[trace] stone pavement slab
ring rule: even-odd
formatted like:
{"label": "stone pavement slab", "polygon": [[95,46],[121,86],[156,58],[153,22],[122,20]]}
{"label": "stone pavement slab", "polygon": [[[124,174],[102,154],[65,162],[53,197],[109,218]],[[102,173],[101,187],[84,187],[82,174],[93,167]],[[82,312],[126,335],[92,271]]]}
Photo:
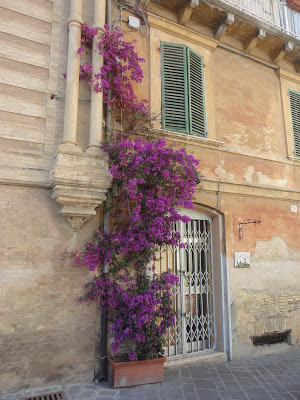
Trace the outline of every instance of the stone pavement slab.
{"label": "stone pavement slab", "polygon": [[294,350],[289,352],[255,358],[213,363],[203,363],[172,367],[165,369],[163,383],[119,389],[111,389],[108,383],[81,383],[51,386],[33,389],[29,389],[3,396],[0,400],[22,400],[26,397],[60,391],[64,392],[67,400],[232,400],[274,400],[278,399],[293,400],[300,400],[300,350]]}

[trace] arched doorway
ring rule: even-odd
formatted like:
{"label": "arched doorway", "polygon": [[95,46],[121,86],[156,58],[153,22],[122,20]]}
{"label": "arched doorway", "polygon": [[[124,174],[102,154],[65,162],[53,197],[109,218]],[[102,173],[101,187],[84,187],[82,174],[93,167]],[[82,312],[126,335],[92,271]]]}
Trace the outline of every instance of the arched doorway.
{"label": "arched doorway", "polygon": [[[187,215],[192,219],[189,223],[178,222],[174,227],[180,234],[184,247],[175,246],[162,249],[157,266],[160,272],[169,269],[180,278],[180,286],[173,288],[174,304],[176,314],[174,325],[166,332],[164,347],[166,357],[197,355],[204,351],[217,350],[225,351],[225,320],[224,316],[226,287],[224,289],[224,266],[221,259],[221,235],[222,216],[216,212],[205,213],[194,210],[182,210],[182,214]],[[215,291],[217,288],[217,296]]]}

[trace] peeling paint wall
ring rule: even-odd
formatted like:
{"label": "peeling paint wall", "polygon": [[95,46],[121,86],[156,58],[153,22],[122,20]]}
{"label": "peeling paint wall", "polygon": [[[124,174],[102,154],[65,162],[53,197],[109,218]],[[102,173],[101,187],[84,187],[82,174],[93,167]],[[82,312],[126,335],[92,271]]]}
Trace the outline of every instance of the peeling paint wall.
{"label": "peeling paint wall", "polygon": [[[286,88],[290,84],[300,90],[300,78],[298,84],[285,82],[285,92],[282,91],[282,79],[274,69],[221,48],[210,48],[204,44],[190,42],[186,39],[166,31],[166,26],[162,24],[161,31],[157,26],[151,29],[150,45],[152,80],[150,77],[151,91],[151,109],[157,111],[161,105],[160,58],[159,46],[161,41],[186,44],[204,58],[207,128],[207,139],[179,135],[175,133],[165,133],[170,142],[183,146],[199,160],[202,180],[196,191],[195,200],[196,207],[208,206],[224,214],[226,255],[228,260],[233,346],[233,356],[256,354],[252,342],[251,336],[279,330],[292,329],[291,340],[292,345],[300,345],[300,317],[299,302],[300,278],[300,161],[288,158],[289,152],[288,144],[292,135],[284,104],[288,101]],[[250,269],[234,268],[234,252],[250,252]],[[240,241],[238,224],[249,219],[261,220],[259,224],[250,224],[243,227]],[[291,205],[298,206],[298,212],[291,212]]]}
{"label": "peeling paint wall", "polygon": [[232,53],[224,49],[217,48],[214,52],[213,64],[217,127],[217,138],[223,141],[230,147],[248,154],[279,159],[286,155],[286,147],[280,89],[280,82],[274,70],[256,62]]}
{"label": "peeling paint wall", "polygon": [[[274,199],[244,198],[240,205],[236,202],[226,208],[230,217],[227,226],[227,253],[229,264],[232,315],[234,355],[250,354],[255,352],[253,346],[249,346],[252,342],[251,336],[259,336],[265,333],[291,329],[291,345],[300,345],[300,305],[299,300],[300,284],[300,222],[299,213],[291,212],[291,202]],[[234,251],[250,251],[250,269],[242,269],[234,268]],[[255,225],[244,225],[241,241],[238,236],[238,224],[248,219],[259,219],[262,223]]]}

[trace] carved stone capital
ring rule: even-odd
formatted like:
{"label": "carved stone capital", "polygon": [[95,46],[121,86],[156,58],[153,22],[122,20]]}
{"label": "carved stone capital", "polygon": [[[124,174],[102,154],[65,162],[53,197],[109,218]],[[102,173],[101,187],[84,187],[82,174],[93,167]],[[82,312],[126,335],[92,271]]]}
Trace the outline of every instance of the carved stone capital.
{"label": "carved stone capital", "polygon": [[52,198],[60,207],[60,214],[66,218],[76,232],[83,223],[92,217],[97,214],[95,208],[101,204],[106,198],[107,191],[110,186],[112,178],[108,170],[107,157],[103,152],[83,152],[79,147],[71,145],[61,145],[54,159],[54,164],[50,178],[52,190]]}

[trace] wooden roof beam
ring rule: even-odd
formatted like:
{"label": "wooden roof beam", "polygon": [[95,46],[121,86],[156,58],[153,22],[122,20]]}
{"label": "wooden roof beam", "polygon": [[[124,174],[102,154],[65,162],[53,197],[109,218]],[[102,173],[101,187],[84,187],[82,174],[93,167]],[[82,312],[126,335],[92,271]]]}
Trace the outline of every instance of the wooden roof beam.
{"label": "wooden roof beam", "polygon": [[300,54],[297,54],[297,55],[294,60],[293,62],[294,64],[295,69],[297,73],[300,73]]}
{"label": "wooden roof beam", "polygon": [[266,34],[265,30],[261,29],[259,29],[255,36],[254,36],[244,44],[244,50],[246,53],[250,53],[257,45],[259,41],[265,38]]}
{"label": "wooden roof beam", "polygon": [[278,63],[279,61],[283,59],[286,54],[294,50],[294,46],[292,42],[288,41],[289,42],[285,42],[284,45],[279,48],[275,50],[272,56],[272,60],[274,63]]}
{"label": "wooden roof beam", "polygon": [[234,15],[230,13],[229,12],[221,22],[214,35],[215,39],[220,40],[222,36],[224,36],[228,27],[234,23]]}
{"label": "wooden roof beam", "polygon": [[189,0],[185,2],[184,6],[179,9],[177,17],[178,17],[178,23],[181,25],[186,25],[190,18],[193,10],[195,8],[199,5],[202,0]]}

